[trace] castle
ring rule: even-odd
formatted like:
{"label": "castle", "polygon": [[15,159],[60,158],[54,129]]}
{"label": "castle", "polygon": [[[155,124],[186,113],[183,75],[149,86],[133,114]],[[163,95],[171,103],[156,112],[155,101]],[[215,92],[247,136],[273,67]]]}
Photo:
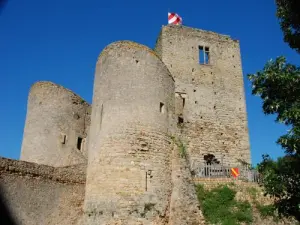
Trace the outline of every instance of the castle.
{"label": "castle", "polygon": [[[170,25],[162,27],[154,50],[142,45],[129,41],[114,42],[106,47],[98,57],[95,73],[92,106],[71,91],[50,82],[37,82],[30,89],[21,155],[21,161],[0,159],[1,180],[4,196],[10,209],[21,224],[202,224],[201,215],[191,180],[191,171],[197,170],[201,165],[211,163],[220,163],[227,166],[236,166],[241,161],[251,163],[240,49],[239,42],[228,36],[183,26]],[[184,158],[180,157],[175,141],[180,140],[181,145],[185,147]]]}

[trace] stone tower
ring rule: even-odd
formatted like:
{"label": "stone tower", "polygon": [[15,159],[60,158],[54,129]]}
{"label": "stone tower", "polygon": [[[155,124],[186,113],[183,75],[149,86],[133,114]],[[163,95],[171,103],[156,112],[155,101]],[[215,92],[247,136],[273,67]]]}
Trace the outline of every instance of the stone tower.
{"label": "stone tower", "polygon": [[[28,99],[28,105],[22,146],[21,159],[28,162],[20,162],[2,161],[2,169],[6,174],[3,183],[14,208],[21,220],[38,223],[44,218],[51,224],[67,224],[96,225],[128,224],[159,225],[166,224],[173,225],[204,224],[202,214],[194,187],[193,171],[206,164],[218,163],[227,166],[238,166],[239,162],[251,163],[240,49],[239,42],[224,35],[183,26],[163,26],[154,51],[140,44],[128,41],[118,41],[107,46],[101,53],[97,60],[94,83],[92,107],[77,95],[65,88],[50,82],[37,82],[31,88]],[[18,195],[22,198],[24,210],[20,208]],[[15,180],[14,176],[21,176],[20,180]],[[49,202],[54,204],[45,204],[45,200]]]}
{"label": "stone tower", "polygon": [[26,119],[20,160],[58,167],[73,165],[81,163],[86,163],[87,159],[87,150],[85,147],[85,141],[90,123],[91,106],[78,96],[69,90],[51,82],[37,82],[32,86],[29,94]]}
{"label": "stone tower", "polygon": [[179,128],[181,133],[188,145],[188,151],[192,165],[197,165],[206,163],[206,157],[213,155],[215,158],[215,162],[227,165],[237,165],[238,161],[241,160],[251,163],[244,90],[240,50],[239,42],[232,39],[228,36],[183,26],[175,26],[170,25],[163,26],[157,41],[155,49],[175,79],[176,115]]}
{"label": "stone tower", "polygon": [[93,97],[93,106],[89,139],[89,148],[84,210],[85,215],[82,224],[110,224],[115,221],[125,220],[127,224],[134,224],[139,220],[146,224],[162,224],[166,216],[172,189],[171,184],[171,167],[170,163],[171,145],[171,139],[169,133],[174,113],[174,81],[167,68],[151,49],[137,43],[126,41],[119,41],[111,44],[104,49],[98,59],[96,67]]}

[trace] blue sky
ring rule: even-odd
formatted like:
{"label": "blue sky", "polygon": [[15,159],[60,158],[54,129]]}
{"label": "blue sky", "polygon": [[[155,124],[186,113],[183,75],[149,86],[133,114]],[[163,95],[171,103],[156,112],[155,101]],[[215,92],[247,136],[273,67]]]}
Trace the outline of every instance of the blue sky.
{"label": "blue sky", "polygon": [[52,81],[72,90],[91,103],[95,64],[97,57],[103,48],[109,43],[119,40],[132,40],[153,47],[162,25],[167,24],[167,15],[168,9],[182,16],[184,25],[229,35],[233,38],[240,40],[244,76],[250,139],[253,163],[260,162],[262,153],[268,153],[274,158],[280,156],[283,152],[280,147],[275,144],[276,139],[288,129],[282,125],[275,124],[273,116],[265,116],[262,112],[260,99],[251,95],[251,86],[245,75],[262,69],[267,60],[284,54],[290,63],[299,63],[299,56],[284,43],[282,34],[275,13],[276,9],[273,1],[251,0],[212,0],[184,1],[170,0],[166,1],[160,0],[143,1],[139,0],[130,1],[114,0],[109,1],[95,0],[78,1],[74,0],[53,0],[49,1],[31,0],[9,0],[0,14],[0,95],[2,99],[0,106],[0,126],[0,156],[18,159],[20,154],[26,111],[28,91],[33,83],[40,80],[47,80]]}

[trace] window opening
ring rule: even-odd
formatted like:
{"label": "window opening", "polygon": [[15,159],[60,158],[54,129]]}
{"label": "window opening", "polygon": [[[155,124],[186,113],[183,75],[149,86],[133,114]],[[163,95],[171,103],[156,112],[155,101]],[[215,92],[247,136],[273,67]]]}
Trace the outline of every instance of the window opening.
{"label": "window opening", "polygon": [[184,123],[184,120],[182,116],[178,116],[178,124],[180,125]]}
{"label": "window opening", "polygon": [[82,144],[83,138],[79,137],[78,136],[77,145],[77,149],[80,150],[81,150],[82,146]]}
{"label": "window opening", "polygon": [[102,125],[103,109],[103,103],[101,106],[100,119],[100,130]]}
{"label": "window opening", "polygon": [[161,101],[160,103],[160,112],[163,113],[164,113],[165,109],[164,110],[164,105]]}
{"label": "window opening", "polygon": [[216,159],[218,158],[214,157],[216,156],[212,154],[207,154],[205,155],[204,156],[204,161],[205,161],[207,165],[213,165],[220,164],[220,161]]}
{"label": "window opening", "polygon": [[61,143],[64,144],[66,144],[66,135],[62,135]]}
{"label": "window opening", "polygon": [[209,47],[199,46],[199,64],[209,64],[210,62],[210,54]]}

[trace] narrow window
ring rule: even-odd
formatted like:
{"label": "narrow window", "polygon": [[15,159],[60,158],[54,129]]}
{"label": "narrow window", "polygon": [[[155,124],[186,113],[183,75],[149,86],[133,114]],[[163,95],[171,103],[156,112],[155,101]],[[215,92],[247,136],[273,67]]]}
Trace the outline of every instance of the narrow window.
{"label": "narrow window", "polygon": [[65,144],[66,142],[66,135],[63,135],[62,142],[62,144]]}
{"label": "narrow window", "polygon": [[103,103],[101,106],[100,119],[100,130],[102,125],[103,109]]}
{"label": "narrow window", "polygon": [[203,46],[199,46],[199,64],[204,64],[204,51]]}
{"label": "narrow window", "polygon": [[199,64],[209,64],[210,62],[210,56],[209,47],[199,46]]}
{"label": "narrow window", "polygon": [[61,144],[66,144],[66,135],[65,134],[61,134],[60,136],[60,140]]}
{"label": "narrow window", "polygon": [[80,150],[81,150],[82,146],[82,141],[84,140],[80,137],[78,137],[77,144],[77,149]]}
{"label": "narrow window", "polygon": [[205,47],[205,64],[209,64],[210,62],[209,48],[207,47]]}
{"label": "narrow window", "polygon": [[165,109],[164,110],[164,105],[161,101],[160,103],[160,112],[163,113],[164,113]]}
{"label": "narrow window", "polygon": [[178,116],[178,124],[180,125],[184,123],[184,120],[182,116]]}

